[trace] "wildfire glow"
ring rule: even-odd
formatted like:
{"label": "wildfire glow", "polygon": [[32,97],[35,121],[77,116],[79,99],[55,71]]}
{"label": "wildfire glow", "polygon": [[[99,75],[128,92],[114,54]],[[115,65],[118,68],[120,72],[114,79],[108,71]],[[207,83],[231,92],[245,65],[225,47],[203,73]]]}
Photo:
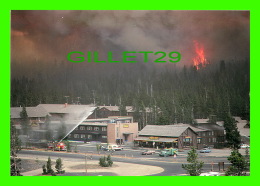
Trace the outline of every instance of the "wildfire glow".
{"label": "wildfire glow", "polygon": [[196,41],[194,41],[194,45],[196,54],[196,57],[193,58],[193,64],[196,68],[197,70],[201,68],[201,67],[205,67],[207,63],[207,61],[205,57],[204,50],[204,49],[203,45],[202,45]]}

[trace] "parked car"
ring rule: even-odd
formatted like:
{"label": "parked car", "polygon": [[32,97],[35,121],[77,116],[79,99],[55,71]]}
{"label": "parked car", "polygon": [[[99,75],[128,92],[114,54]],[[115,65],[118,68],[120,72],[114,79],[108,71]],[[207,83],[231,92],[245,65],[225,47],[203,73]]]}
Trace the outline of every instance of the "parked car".
{"label": "parked car", "polygon": [[205,173],[201,173],[200,176],[220,176],[220,173],[218,172],[209,172]]}
{"label": "parked car", "polygon": [[200,150],[200,153],[210,153],[212,151],[208,148],[202,148],[204,149]]}
{"label": "parked car", "polygon": [[140,154],[145,155],[151,155],[155,153],[155,151],[151,150],[148,150],[144,151]]}
{"label": "parked car", "polygon": [[246,144],[242,144],[241,143],[240,148],[245,149],[246,148],[250,148],[250,146]]}
{"label": "parked car", "polygon": [[109,145],[105,148],[103,149],[106,151],[119,151],[123,150],[123,147],[121,147],[117,145]]}

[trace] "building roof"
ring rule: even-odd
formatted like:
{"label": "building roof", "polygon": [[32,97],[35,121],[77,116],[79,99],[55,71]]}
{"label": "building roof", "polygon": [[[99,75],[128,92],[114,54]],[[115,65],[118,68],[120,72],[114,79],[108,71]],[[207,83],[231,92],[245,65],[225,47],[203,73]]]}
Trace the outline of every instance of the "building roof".
{"label": "building roof", "polygon": [[104,123],[115,123],[116,121],[127,120],[133,120],[133,117],[131,116],[110,116],[107,118],[103,118],[91,119],[87,119],[83,122],[90,122],[95,123],[93,122]]}
{"label": "building roof", "polygon": [[247,121],[245,120],[238,120],[237,125],[238,131],[239,131],[241,136],[244,136],[249,137],[250,135],[250,128],[245,128],[246,124],[247,126]]}
{"label": "building roof", "polygon": [[186,130],[191,127],[184,126],[166,125],[146,125],[139,133],[138,135],[141,136],[163,136],[174,137],[178,137]]}
{"label": "building roof", "polygon": [[133,117],[131,116],[108,116],[109,119],[122,120],[133,119]]}
{"label": "building roof", "polygon": [[83,122],[98,122],[102,123],[103,122],[104,123],[106,121],[110,121],[113,119],[107,118],[99,118],[97,119],[87,119]]}
{"label": "building roof", "polygon": [[90,126],[106,126],[109,124],[105,123],[93,123],[87,122],[83,122],[79,125]]}
{"label": "building roof", "polygon": [[200,132],[209,131],[206,129],[198,128],[189,124],[177,123],[179,124],[173,124],[176,126],[181,126],[186,127],[184,126],[189,127],[195,132]]}
{"label": "building roof", "polygon": [[93,110],[97,107],[95,107],[91,105],[79,105],[63,104],[40,104],[36,107],[40,108],[44,108],[48,113],[64,113],[64,114],[68,113],[72,113],[83,112],[87,110]]}
{"label": "building roof", "polygon": [[218,124],[220,126],[224,126],[224,121],[217,121],[216,124]]}
{"label": "building roof", "polygon": [[209,123],[209,119],[208,118],[206,119],[194,119],[196,123],[200,124]]}
{"label": "building roof", "polygon": [[[99,109],[105,108],[110,111],[120,112],[119,111],[119,106],[107,106],[103,105],[105,106],[98,106]],[[133,106],[126,106],[125,108],[128,113],[130,112],[134,112],[135,111]],[[147,112],[151,112],[151,109],[148,107],[146,107],[145,110]]]}
{"label": "building roof", "polygon": [[[26,107],[26,111],[29,118],[38,117],[46,117],[44,116],[48,115],[48,113],[44,108],[38,107]],[[10,109],[11,119],[17,119],[21,118],[20,115],[21,112],[23,108],[21,107],[11,107]]]}
{"label": "building roof", "polygon": [[195,126],[200,129],[215,131],[216,130],[224,130],[224,127],[222,126],[217,125],[219,124],[205,123],[203,124],[199,124]]}

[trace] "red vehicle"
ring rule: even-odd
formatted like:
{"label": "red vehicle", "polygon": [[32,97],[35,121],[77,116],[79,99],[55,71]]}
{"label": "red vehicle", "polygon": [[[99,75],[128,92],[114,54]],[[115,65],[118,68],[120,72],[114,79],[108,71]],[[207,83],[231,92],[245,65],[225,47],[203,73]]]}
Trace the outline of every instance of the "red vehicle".
{"label": "red vehicle", "polygon": [[61,142],[50,142],[52,143],[48,143],[48,149],[59,151],[66,151],[67,149],[65,143]]}

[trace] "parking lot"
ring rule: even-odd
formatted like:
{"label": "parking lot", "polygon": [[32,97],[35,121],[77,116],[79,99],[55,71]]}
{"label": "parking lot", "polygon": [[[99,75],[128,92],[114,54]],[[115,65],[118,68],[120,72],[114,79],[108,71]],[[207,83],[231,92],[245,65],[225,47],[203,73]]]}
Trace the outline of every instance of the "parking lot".
{"label": "parking lot", "polygon": [[[156,149],[140,147],[137,147],[122,145],[123,149],[122,151],[109,151],[97,150],[97,145],[102,145],[106,148],[107,144],[93,143],[73,142],[71,142],[71,147],[72,146],[71,151],[75,150],[75,149],[81,153],[108,155],[109,154],[121,156],[132,158],[159,158],[159,153],[161,149]],[[211,152],[209,153],[200,153],[200,150],[197,150],[199,157],[203,158],[210,157],[208,158],[221,157],[227,157],[231,154],[231,150],[227,148],[222,149],[218,149],[210,148]],[[186,157],[189,151],[188,149],[186,150],[182,150],[178,152],[178,157]],[[151,150],[155,151],[155,153],[151,155],[141,155],[141,153],[146,150]],[[241,149],[239,150],[242,155],[245,155],[245,149]]]}

